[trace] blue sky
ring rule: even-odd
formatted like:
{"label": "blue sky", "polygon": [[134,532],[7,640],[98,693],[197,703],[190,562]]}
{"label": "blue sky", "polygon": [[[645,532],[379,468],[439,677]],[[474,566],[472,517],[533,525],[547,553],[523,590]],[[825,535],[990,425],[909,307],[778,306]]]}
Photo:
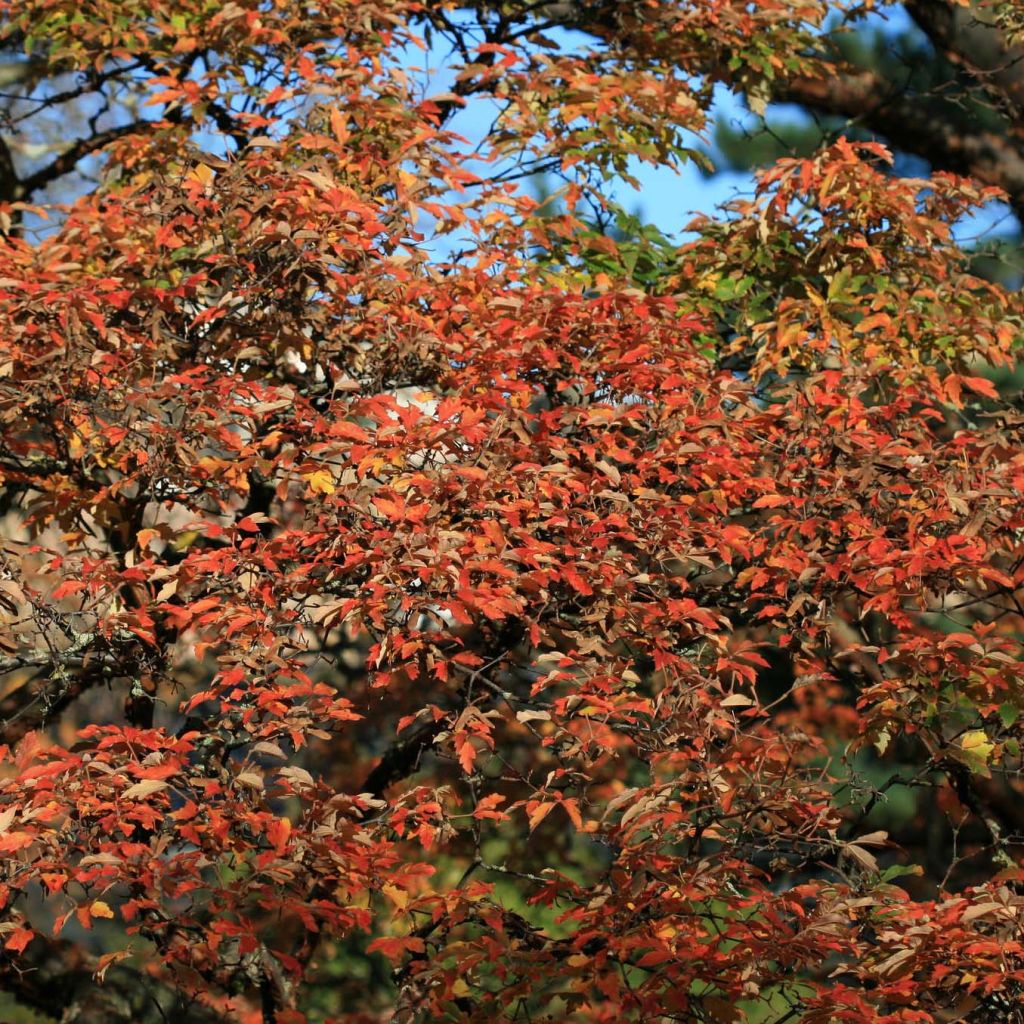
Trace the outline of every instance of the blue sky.
{"label": "blue sky", "polygon": [[[631,171],[641,184],[638,190],[621,181],[613,184],[616,200],[629,211],[639,213],[642,219],[655,225],[670,238],[680,238],[684,227],[696,213],[711,213],[723,203],[737,196],[752,194],[753,173],[722,170],[709,178],[694,164],[688,164],[679,172],[634,161]],[[1018,225],[1004,204],[993,205],[959,226],[956,235],[965,243],[1013,234]],[[445,69],[447,55],[440,39],[427,53],[410,47],[403,62],[410,69],[416,68],[422,76],[425,94],[437,94],[450,88],[451,80]],[[708,133],[713,133],[715,123],[723,122],[756,133],[762,126],[760,119],[751,114],[739,100],[723,87],[717,87]],[[865,18],[858,29],[896,35],[912,28],[912,22],[901,5],[882,6]],[[494,107],[476,101],[457,115],[451,126],[475,143],[489,126]],[[795,106],[771,105],[765,118],[769,124],[790,123],[808,115]],[[584,38],[572,32],[549,32],[549,36],[575,49]],[[922,161],[921,174],[928,173]],[[718,164],[712,147],[712,159]]]}

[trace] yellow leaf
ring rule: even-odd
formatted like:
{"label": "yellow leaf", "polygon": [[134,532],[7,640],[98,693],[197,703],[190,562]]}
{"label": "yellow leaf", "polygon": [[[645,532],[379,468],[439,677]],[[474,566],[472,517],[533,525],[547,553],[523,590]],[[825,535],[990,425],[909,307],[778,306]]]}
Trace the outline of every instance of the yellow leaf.
{"label": "yellow leaf", "polygon": [[536,805],[533,810],[528,812],[529,824],[529,828],[531,832],[538,827],[544,819],[556,805],[552,802],[541,802]]}
{"label": "yellow leaf", "polygon": [[304,477],[311,491],[315,493],[332,494],[336,491],[332,475],[326,470],[317,470]]}
{"label": "yellow leaf", "polygon": [[187,550],[200,536],[200,532],[196,530],[190,530],[182,533],[174,539],[171,546],[178,552]]}
{"label": "yellow leaf", "polygon": [[339,144],[344,144],[348,141],[350,134],[344,117],[337,108],[332,108],[330,112],[330,118],[332,130],[335,137]]}
{"label": "yellow leaf", "polygon": [[385,884],[381,889],[387,897],[400,911],[404,911],[409,901],[409,894],[406,892],[394,886]]}
{"label": "yellow leaf", "polygon": [[92,903],[90,909],[90,913],[92,917],[111,919],[114,917],[114,913],[107,903],[97,900]]}
{"label": "yellow leaf", "polygon": [[214,179],[216,175],[215,171],[211,168],[203,163],[198,163],[191,171],[189,176],[199,181],[204,187],[208,187]]}
{"label": "yellow leaf", "polygon": [[995,745],[983,730],[973,730],[966,733],[960,738],[959,745],[961,753],[961,759],[973,772],[988,776],[988,767]]}

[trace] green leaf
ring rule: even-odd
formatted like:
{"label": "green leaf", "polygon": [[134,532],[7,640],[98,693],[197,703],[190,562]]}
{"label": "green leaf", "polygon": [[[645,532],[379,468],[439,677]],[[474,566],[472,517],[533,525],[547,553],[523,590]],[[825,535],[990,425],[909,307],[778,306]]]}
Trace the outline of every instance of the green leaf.
{"label": "green leaf", "polygon": [[899,877],[912,876],[922,876],[924,872],[920,865],[892,865],[884,870],[880,876],[880,881],[885,882],[889,882]]}

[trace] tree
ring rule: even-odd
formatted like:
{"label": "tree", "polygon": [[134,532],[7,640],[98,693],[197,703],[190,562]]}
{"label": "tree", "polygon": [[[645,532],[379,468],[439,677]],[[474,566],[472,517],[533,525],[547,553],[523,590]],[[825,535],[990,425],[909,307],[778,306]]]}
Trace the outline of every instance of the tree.
{"label": "tree", "polygon": [[937,167],[972,176],[1003,188],[1018,219],[1024,209],[1024,184],[1020,138],[1024,76],[1020,68],[1022,27],[1019,8],[1009,3],[963,3],[940,0],[913,0],[903,5],[919,34],[905,41],[899,58],[849,48],[840,73],[823,80],[797,80],[777,93],[779,99],[796,101],[826,115],[836,115],[890,139],[895,145]]}
{"label": "tree", "polygon": [[[1018,28],[1013,27],[1008,6],[961,4],[930,1],[885,7],[867,19],[836,22],[825,44],[831,52],[833,74],[829,79],[809,78],[790,82],[753,101],[751,108],[763,111],[768,102],[796,104],[813,118],[773,117],[774,137],[766,135],[759,139],[763,155],[793,146],[808,150],[820,144],[823,137],[839,132],[849,134],[864,133],[885,139],[899,151],[931,166],[970,174],[1000,185],[1013,197],[1018,158],[1013,128],[1017,118],[1014,95],[1022,88],[1016,68]],[[726,124],[718,126],[719,136],[730,160],[743,165],[750,159]]]}
{"label": "tree", "polygon": [[[594,228],[617,214],[609,190],[637,159],[673,165],[696,156],[716,83],[755,96],[835,78],[822,26],[835,9],[810,3],[449,4],[396,1],[3,0],[3,38],[31,59],[15,102],[23,132],[67,103],[97,103],[109,120],[30,173],[12,157],[0,223],[0,464],[4,518],[0,813],[0,979],[21,1007],[60,1021],[867,1021],[1016,1020],[1024,987],[1021,789],[1024,461],[1017,404],[988,378],[1014,364],[1021,326],[1020,297],[972,274],[952,228],[999,194],[982,175],[899,179],[878,142],[841,140],[762,172],[755,195],[695,224],[680,247],[618,215],[624,237]],[[100,181],[67,206],[40,205],[38,192],[90,156]],[[426,94],[411,51],[451,46],[445,91]],[[456,134],[459,111],[473,104],[497,114],[481,143]],[[542,172],[562,177],[559,205],[537,203],[519,183]]]}

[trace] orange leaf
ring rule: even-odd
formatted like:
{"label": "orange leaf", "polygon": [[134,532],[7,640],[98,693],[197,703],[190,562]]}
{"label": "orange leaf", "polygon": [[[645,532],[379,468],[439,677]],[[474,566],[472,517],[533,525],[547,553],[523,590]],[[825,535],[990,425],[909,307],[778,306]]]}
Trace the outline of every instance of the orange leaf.
{"label": "orange leaf", "polygon": [[368,953],[380,953],[393,962],[399,961],[406,952],[423,952],[425,947],[422,939],[415,936],[402,936],[400,937],[384,937],[373,940],[366,949]]}
{"label": "orange leaf", "polygon": [[3,947],[16,953],[22,953],[35,936],[34,930],[28,928],[19,928],[10,933]]}
{"label": "orange leaf", "polygon": [[528,812],[529,828],[531,832],[535,830],[557,804],[554,802],[541,802],[534,805],[532,810],[529,810],[530,805],[528,805]]}

